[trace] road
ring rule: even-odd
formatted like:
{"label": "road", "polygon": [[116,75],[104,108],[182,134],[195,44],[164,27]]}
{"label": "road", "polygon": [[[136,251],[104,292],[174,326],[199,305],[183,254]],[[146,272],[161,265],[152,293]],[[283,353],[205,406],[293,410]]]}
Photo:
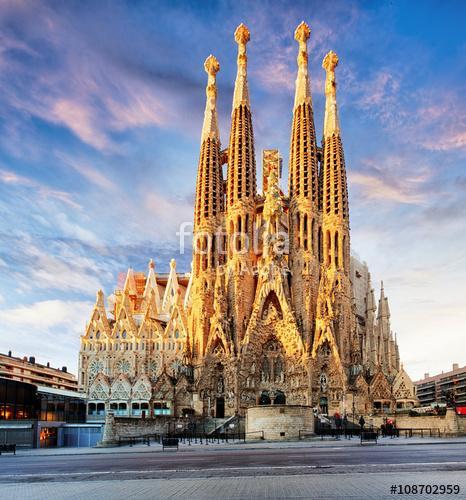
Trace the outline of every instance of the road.
{"label": "road", "polygon": [[[99,498],[128,498],[146,496],[147,491],[153,492],[148,498],[164,498],[171,496],[182,498],[215,498],[214,492],[224,498],[252,498],[258,496],[273,498],[331,498],[339,498],[343,495],[350,498],[394,498],[390,493],[390,484],[460,484],[461,492],[453,498],[465,498],[466,486],[466,444],[437,444],[431,445],[341,447],[337,446],[264,449],[208,450],[121,453],[117,451],[103,455],[32,456],[0,456],[0,496],[8,491],[8,498],[87,498],[99,495]],[[414,498],[435,498],[418,494]]]}

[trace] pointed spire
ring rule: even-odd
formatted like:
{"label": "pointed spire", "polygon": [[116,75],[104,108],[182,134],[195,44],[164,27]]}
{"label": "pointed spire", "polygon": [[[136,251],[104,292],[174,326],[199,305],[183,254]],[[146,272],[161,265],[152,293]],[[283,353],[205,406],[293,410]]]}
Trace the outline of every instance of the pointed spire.
{"label": "pointed spire", "polygon": [[246,45],[250,40],[250,33],[247,27],[241,23],[237,28],[234,35],[236,43],[238,44],[237,69],[237,74],[234,91],[233,104],[233,110],[241,105],[244,105],[250,108],[247,75],[247,64]]}
{"label": "pointed spire", "polygon": [[193,268],[193,261],[191,261],[191,270],[187,287],[184,300],[184,308],[186,309],[192,306],[192,295],[193,279],[194,275]]}
{"label": "pointed spire", "polygon": [[207,139],[208,137],[219,140],[218,123],[217,117],[216,100],[217,96],[216,77],[217,72],[221,69],[218,60],[213,55],[209,55],[204,64],[204,68],[208,75],[208,80],[206,90],[206,103],[203,126],[201,137],[201,143]]}
{"label": "pointed spire", "polygon": [[307,42],[310,37],[311,32],[309,27],[303,20],[300,25],[296,28],[294,36],[299,44],[299,51],[297,59],[298,71],[296,82],[296,86],[294,108],[301,104],[305,103],[312,106],[312,101],[310,89],[310,82],[308,70],[308,61]]}
{"label": "pointed spire", "polygon": [[160,309],[156,299],[156,292],[152,289],[151,289],[146,300],[145,320],[151,320],[156,319],[159,314]]}
{"label": "pointed spire", "polygon": [[339,59],[335,52],[331,51],[324,58],[322,65],[326,72],[325,92],[326,98],[325,116],[324,125],[324,137],[327,138],[333,135],[340,135],[340,128],[338,116],[336,97],[336,88],[335,69],[338,64]]}
{"label": "pointed spire", "polygon": [[155,270],[155,264],[153,260],[154,259],[150,259],[148,267],[149,271],[147,276],[145,288],[144,293],[144,298],[147,300],[153,292],[154,298],[156,304],[157,310],[161,310],[161,300],[157,282]]}
{"label": "pointed spire", "polygon": [[366,300],[366,310],[368,311],[375,312],[376,308],[375,293],[373,288],[370,288],[367,293]]}
{"label": "pointed spire", "polygon": [[174,305],[178,299],[178,294],[179,286],[176,271],[176,263],[175,259],[171,259],[170,264],[170,271],[163,299],[162,309],[163,313],[170,313],[170,307]]}
{"label": "pointed spire", "polygon": [[389,308],[388,299],[389,298],[385,297],[383,281],[381,281],[381,287],[379,303],[378,310],[378,318],[389,318],[390,316],[390,312]]}
{"label": "pointed spire", "polygon": [[247,64],[246,45],[250,38],[249,30],[244,24],[240,24],[235,32],[235,40],[238,45],[237,72],[233,99],[230,136],[228,156],[227,201],[228,206],[232,206],[238,201],[253,201],[256,193],[256,168],[255,163],[254,140],[247,79]]}
{"label": "pointed spire", "polygon": [[290,144],[289,177],[289,195],[292,200],[301,197],[305,203],[310,199],[313,204],[317,204],[318,198],[318,172],[317,151],[314,120],[308,68],[308,61],[307,42],[310,36],[310,27],[303,22],[295,29],[295,38],[299,44],[299,50],[297,59],[298,69],[296,83],[292,130]]}
{"label": "pointed spire", "polygon": [[323,167],[321,177],[321,191],[323,215],[336,216],[344,221],[346,226],[349,221],[349,215],[346,170],[337,112],[336,97],[335,68],[338,62],[338,56],[333,52],[329,52],[324,58],[322,66],[327,71],[325,88],[326,100],[325,116],[323,140]]}
{"label": "pointed spire", "polygon": [[102,290],[103,289],[99,289],[96,295],[96,306],[98,307],[105,308],[104,299],[104,294]]}
{"label": "pointed spire", "polygon": [[223,209],[223,184],[220,160],[220,140],[218,126],[216,103],[217,94],[216,75],[220,68],[218,60],[211,54],[205,61],[204,68],[208,75],[206,91],[206,104],[201,139],[200,155],[198,167],[194,221],[195,229],[201,229],[202,224],[209,226],[212,222]]}
{"label": "pointed spire", "polygon": [[136,295],[137,293],[136,285],[134,276],[134,272],[132,268],[129,268],[127,274],[123,290],[129,294],[130,295]]}

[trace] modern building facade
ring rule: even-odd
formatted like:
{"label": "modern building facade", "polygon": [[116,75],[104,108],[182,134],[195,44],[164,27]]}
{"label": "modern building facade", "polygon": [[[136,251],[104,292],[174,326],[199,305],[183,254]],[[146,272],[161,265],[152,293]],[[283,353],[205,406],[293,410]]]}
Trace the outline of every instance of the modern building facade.
{"label": "modern building facade", "polygon": [[79,390],[76,377],[72,374],[68,372],[66,367],[58,369],[50,367],[49,363],[45,365],[36,362],[34,357],[30,356],[29,358],[25,357],[21,358],[13,356],[10,350],[8,354],[4,354],[0,353],[0,377],[46,387],[50,387],[64,390],[75,391]]}
{"label": "modern building facade", "polygon": [[94,446],[101,437],[101,425],[91,425],[86,423],[86,400],[85,395],[72,391],[41,386],[0,377],[0,443],[9,443],[27,447],[85,446]]}
{"label": "modern building facade", "polygon": [[[204,63],[207,74],[206,103],[201,139],[194,213],[194,235],[192,268],[190,274],[177,274],[175,260],[171,260],[169,277],[157,277],[152,259],[147,274],[128,271],[124,284],[110,296],[106,307],[103,291],[97,292],[97,299],[81,341],[79,360],[79,383],[88,396],[88,420],[103,420],[106,410],[127,417],[193,414],[219,417],[245,414],[249,407],[259,404],[284,404],[312,406],[322,413],[365,413],[409,407],[417,403],[412,382],[401,366],[398,346],[390,327],[390,311],[382,284],[378,305],[367,265],[350,256],[350,230],[346,170],[336,96],[337,55],[330,51],[323,60],[326,98],[323,141],[317,144],[308,63],[309,27],[303,22],[294,32],[298,44],[297,73],[290,142],[288,194],[280,190],[281,158],[277,149],[263,151],[263,193],[257,190],[252,108],[249,97],[247,44],[251,36],[246,26],[240,24],[235,33],[238,52],[228,148],[222,150],[216,109],[218,60],[210,55]],[[222,169],[226,163],[226,179]]]}
{"label": "modern building facade", "polygon": [[466,406],[466,366],[460,367],[458,363],[454,363],[450,371],[431,376],[426,372],[424,378],[415,382],[417,396],[421,404],[425,406],[437,403],[446,403],[453,406]]}

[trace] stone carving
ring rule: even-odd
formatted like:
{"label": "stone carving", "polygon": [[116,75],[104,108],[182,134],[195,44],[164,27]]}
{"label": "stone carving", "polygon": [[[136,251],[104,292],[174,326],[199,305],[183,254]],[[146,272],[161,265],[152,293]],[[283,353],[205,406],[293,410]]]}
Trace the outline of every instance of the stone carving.
{"label": "stone carving", "polygon": [[[324,59],[326,100],[323,145],[317,147],[308,66],[309,27],[303,21],[294,32],[299,46],[287,194],[280,189],[281,159],[277,149],[263,152],[263,195],[257,193],[253,125],[248,86],[246,49],[251,36],[247,27],[241,24],[235,33],[238,50],[229,146],[221,152],[217,113],[217,76],[220,66],[214,55],[207,58],[204,65],[207,75],[205,111],[201,139],[194,216],[194,248],[191,274],[178,272],[172,259],[168,276],[156,276],[153,259],[149,263],[147,274],[129,271],[105,306],[103,291],[99,291],[80,345],[80,384],[91,400],[110,402],[120,399],[168,402],[175,413],[181,405],[203,414],[215,412],[215,398],[224,398],[226,415],[244,414],[246,408],[256,404],[262,395],[282,397],[290,404],[319,404],[324,397],[329,410],[343,412],[347,392],[355,387],[367,408],[375,398],[415,398],[410,379],[400,368],[398,344],[390,329],[390,314],[382,286],[378,308],[375,303],[369,277],[357,281],[351,272],[349,213],[345,164],[338,117],[335,72],[339,58],[331,51]],[[360,288],[365,311],[357,310]],[[289,241],[283,249],[280,238],[283,233]],[[227,162],[227,177],[224,183],[222,167]],[[247,240],[258,243],[248,248]]]}

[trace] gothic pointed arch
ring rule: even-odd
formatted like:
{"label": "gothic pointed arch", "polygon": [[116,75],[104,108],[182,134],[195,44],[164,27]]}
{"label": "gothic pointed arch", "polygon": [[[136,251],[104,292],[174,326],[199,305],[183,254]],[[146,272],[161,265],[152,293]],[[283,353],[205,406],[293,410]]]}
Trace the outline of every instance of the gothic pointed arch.
{"label": "gothic pointed arch", "polygon": [[406,372],[402,366],[398,372],[393,382],[392,388],[392,392],[394,397],[398,404],[403,402],[410,403],[414,404],[418,402],[416,394],[415,387],[409,376]]}
{"label": "gothic pointed arch", "polygon": [[116,400],[129,400],[131,397],[131,391],[132,387],[128,377],[124,374],[120,374],[113,382],[111,386],[111,399]]}
{"label": "gothic pointed arch", "polygon": [[150,400],[152,395],[151,383],[147,375],[142,375],[135,381],[132,387],[131,392],[131,396],[133,400]]}
{"label": "gothic pointed arch", "polygon": [[265,320],[270,317],[278,319],[283,319],[283,313],[281,305],[277,295],[274,290],[271,290],[264,301],[262,308],[261,317],[262,320]]}
{"label": "gothic pointed arch", "polygon": [[370,396],[373,401],[377,400],[381,400],[390,401],[392,398],[392,392],[391,387],[385,375],[380,366],[378,370],[373,377],[371,381],[369,386]]}
{"label": "gothic pointed arch", "polygon": [[105,401],[109,398],[110,392],[109,380],[103,373],[99,373],[90,386],[88,395],[88,399],[93,400],[101,400]]}
{"label": "gothic pointed arch", "polygon": [[154,399],[168,401],[173,401],[174,398],[175,386],[173,378],[169,376],[166,370],[163,370],[161,374],[154,385],[153,389]]}
{"label": "gothic pointed arch", "polygon": [[231,354],[228,341],[227,342],[226,336],[223,330],[222,325],[216,325],[215,329],[210,336],[206,349],[206,354],[212,354],[218,356],[222,355],[229,356]]}
{"label": "gothic pointed arch", "polygon": [[109,338],[111,334],[111,330],[107,315],[105,308],[104,299],[104,295],[101,289],[97,293],[96,302],[91,313],[90,320],[86,328],[84,336],[85,339],[95,339],[98,332],[101,338]]}

